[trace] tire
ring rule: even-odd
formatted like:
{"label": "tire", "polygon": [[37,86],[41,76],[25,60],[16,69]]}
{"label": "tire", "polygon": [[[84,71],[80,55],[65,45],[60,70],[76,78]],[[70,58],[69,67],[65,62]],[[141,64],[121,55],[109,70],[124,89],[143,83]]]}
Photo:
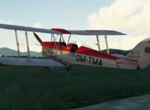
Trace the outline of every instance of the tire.
{"label": "tire", "polygon": [[68,71],[72,71],[72,66],[68,65],[70,66],[66,66],[65,69]]}
{"label": "tire", "polygon": [[43,73],[50,73],[50,68],[48,67],[44,67],[43,69]]}

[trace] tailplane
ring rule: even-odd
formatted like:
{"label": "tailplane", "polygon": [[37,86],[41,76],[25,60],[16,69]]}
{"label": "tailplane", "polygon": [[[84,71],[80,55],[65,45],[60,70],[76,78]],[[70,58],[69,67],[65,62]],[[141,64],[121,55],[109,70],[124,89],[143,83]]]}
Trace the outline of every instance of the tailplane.
{"label": "tailplane", "polygon": [[148,38],[142,41],[138,44],[128,53],[127,58],[133,60],[138,61],[139,65],[137,66],[141,69],[142,69],[150,65],[150,38]]}

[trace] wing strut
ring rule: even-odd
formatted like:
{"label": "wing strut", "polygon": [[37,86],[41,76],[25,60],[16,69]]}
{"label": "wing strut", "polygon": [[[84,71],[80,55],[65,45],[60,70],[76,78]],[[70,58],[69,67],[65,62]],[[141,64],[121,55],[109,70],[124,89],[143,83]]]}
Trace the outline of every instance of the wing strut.
{"label": "wing strut", "polygon": [[26,31],[25,30],[26,41],[27,45],[28,57],[28,61],[30,61],[30,53],[29,46],[28,35]]}
{"label": "wing strut", "polygon": [[97,41],[98,50],[101,51],[100,46],[99,38],[98,35],[96,35]]}
{"label": "wing strut", "polygon": [[107,38],[107,36],[105,34],[105,39],[107,51],[107,54],[111,53],[109,51],[109,50]]}
{"label": "wing strut", "polygon": [[19,44],[18,39],[17,30],[15,30],[16,41],[18,53],[18,57],[20,57],[20,55]]}
{"label": "wing strut", "polygon": [[69,36],[68,43],[68,45],[71,37],[71,34]]}
{"label": "wing strut", "polygon": [[54,36],[55,35],[51,34],[51,51],[50,52],[52,57],[53,53],[53,42]]}

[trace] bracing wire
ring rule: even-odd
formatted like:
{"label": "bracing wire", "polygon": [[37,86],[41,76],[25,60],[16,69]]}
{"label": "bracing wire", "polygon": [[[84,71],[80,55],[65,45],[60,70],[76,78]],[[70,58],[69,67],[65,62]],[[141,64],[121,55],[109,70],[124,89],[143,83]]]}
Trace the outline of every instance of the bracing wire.
{"label": "bracing wire", "polygon": [[88,38],[89,39],[85,41],[82,45],[86,45],[84,44],[86,43],[93,37],[89,36]]}
{"label": "bracing wire", "polygon": [[[33,37],[29,37],[30,42],[31,42],[35,45],[37,45],[33,48],[32,46],[31,50],[35,50],[33,51],[38,50],[39,50],[40,47],[41,49],[41,45],[36,42],[31,38]],[[30,32],[29,34],[31,36],[32,36]],[[38,46],[38,47],[37,48],[37,46]]]}

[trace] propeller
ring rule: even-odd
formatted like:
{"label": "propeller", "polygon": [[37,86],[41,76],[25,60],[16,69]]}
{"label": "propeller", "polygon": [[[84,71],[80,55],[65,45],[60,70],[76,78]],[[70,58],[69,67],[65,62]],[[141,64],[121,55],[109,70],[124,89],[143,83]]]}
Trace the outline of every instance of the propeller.
{"label": "propeller", "polygon": [[33,32],[33,33],[35,37],[39,42],[41,44],[42,44],[42,40],[40,38],[37,34]]}

